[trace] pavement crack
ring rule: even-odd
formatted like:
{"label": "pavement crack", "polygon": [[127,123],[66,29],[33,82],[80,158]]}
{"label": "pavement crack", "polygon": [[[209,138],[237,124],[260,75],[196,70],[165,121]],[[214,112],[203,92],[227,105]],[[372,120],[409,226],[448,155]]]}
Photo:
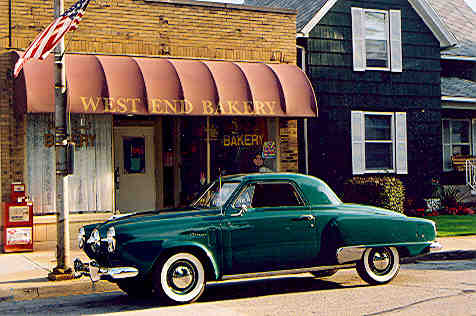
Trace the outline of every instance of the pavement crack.
{"label": "pavement crack", "polygon": [[464,291],[462,291],[461,293],[443,296],[434,297],[422,300],[409,304],[390,309],[374,313],[368,314],[363,315],[366,316],[370,316],[381,315],[398,311],[404,310],[413,306],[414,306],[425,303],[442,299],[444,299],[458,296],[462,294],[465,295]]}
{"label": "pavement crack", "polygon": [[21,256],[31,264],[42,270],[47,271],[45,272],[50,272],[49,269],[44,268],[44,267],[32,260],[27,257],[28,256],[23,255]]}

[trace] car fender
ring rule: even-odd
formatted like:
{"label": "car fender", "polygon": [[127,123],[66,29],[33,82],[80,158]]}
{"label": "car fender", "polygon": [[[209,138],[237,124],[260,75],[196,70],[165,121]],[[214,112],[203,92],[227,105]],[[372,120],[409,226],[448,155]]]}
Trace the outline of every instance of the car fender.
{"label": "car fender", "polygon": [[190,248],[195,249],[202,252],[207,257],[212,268],[215,279],[219,279],[221,275],[221,271],[220,266],[217,259],[215,255],[209,248],[202,244],[198,242],[190,241],[179,241],[171,240],[169,241],[163,241],[161,253],[157,257],[155,261],[156,262],[161,259],[164,253],[174,249],[186,248]]}

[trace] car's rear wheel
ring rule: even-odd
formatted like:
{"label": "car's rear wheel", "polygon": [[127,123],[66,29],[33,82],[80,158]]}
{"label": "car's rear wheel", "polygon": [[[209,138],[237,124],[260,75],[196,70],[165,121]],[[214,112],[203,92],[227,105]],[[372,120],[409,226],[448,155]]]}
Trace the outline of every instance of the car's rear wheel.
{"label": "car's rear wheel", "polygon": [[360,277],[369,284],[375,285],[388,283],[398,274],[400,267],[400,262],[398,250],[394,247],[380,247],[378,248],[370,248],[366,249],[361,260],[357,264],[357,271]]}
{"label": "car's rear wheel", "polygon": [[116,282],[116,283],[120,289],[132,297],[139,298],[147,298],[152,296],[153,292],[153,288],[152,284],[150,280],[123,279]]}
{"label": "car's rear wheel", "polygon": [[339,270],[335,269],[333,269],[329,270],[315,271],[311,272],[311,273],[314,277],[319,278],[329,277],[335,274]]}
{"label": "car's rear wheel", "polygon": [[204,291],[206,282],[205,275],[205,270],[201,261],[193,254],[185,252],[179,252],[171,255],[164,259],[161,264],[157,266],[154,285],[156,291],[161,297],[166,299],[170,303],[181,304],[193,302],[199,298]]}

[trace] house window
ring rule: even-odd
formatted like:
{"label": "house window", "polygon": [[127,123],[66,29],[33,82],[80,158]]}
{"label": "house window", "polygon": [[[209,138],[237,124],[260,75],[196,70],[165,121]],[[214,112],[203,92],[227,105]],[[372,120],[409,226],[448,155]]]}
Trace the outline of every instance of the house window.
{"label": "house window", "polygon": [[467,120],[455,120],[446,119],[442,120],[443,156],[444,171],[449,171],[453,169],[451,158],[453,156],[467,156],[471,155],[471,121]]}
{"label": "house window", "polygon": [[402,72],[401,21],[401,13],[397,10],[376,10],[357,8],[351,8],[352,16],[353,56],[354,68],[355,71],[376,70],[390,70],[396,72]]}
{"label": "house window", "polygon": [[365,144],[365,166],[367,170],[394,170],[393,147],[394,147],[393,122],[393,114],[364,114],[365,123],[364,124],[365,136],[364,140]]}
{"label": "house window", "polygon": [[368,10],[364,10],[365,40],[366,60],[367,68],[374,67],[388,69],[389,67],[389,51],[388,49],[389,45],[388,22],[388,12],[380,12]]}
{"label": "house window", "polygon": [[388,172],[403,174],[407,174],[407,155],[406,132],[406,113],[399,112],[395,113],[365,112],[359,111],[352,111],[351,129],[352,135],[352,148],[353,174]]}

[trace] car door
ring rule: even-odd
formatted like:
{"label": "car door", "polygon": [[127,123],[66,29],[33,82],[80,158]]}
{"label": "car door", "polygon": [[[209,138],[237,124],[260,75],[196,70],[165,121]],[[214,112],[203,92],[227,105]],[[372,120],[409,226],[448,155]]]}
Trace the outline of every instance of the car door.
{"label": "car door", "polygon": [[226,211],[223,222],[224,274],[230,274],[265,271],[276,269],[294,268],[311,264],[317,258],[319,247],[315,218],[306,204],[296,184],[289,181],[270,181],[266,182],[253,182],[245,185],[238,196]]}

